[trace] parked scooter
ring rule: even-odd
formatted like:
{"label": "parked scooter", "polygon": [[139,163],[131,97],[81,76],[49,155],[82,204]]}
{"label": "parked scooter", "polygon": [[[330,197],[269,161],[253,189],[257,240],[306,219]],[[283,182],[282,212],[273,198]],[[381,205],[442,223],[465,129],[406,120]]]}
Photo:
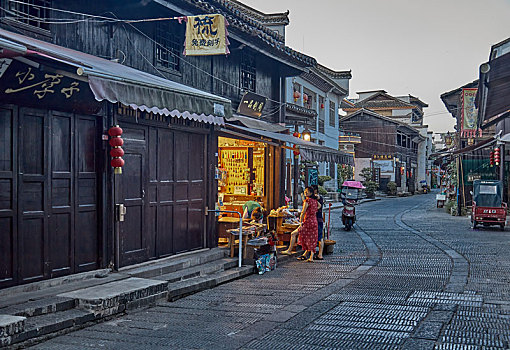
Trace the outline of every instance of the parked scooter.
{"label": "parked scooter", "polygon": [[342,216],[342,222],[344,226],[344,230],[350,231],[356,221],[355,204],[356,206],[361,198],[361,190],[365,188],[359,181],[345,181],[342,185],[341,195],[340,193],[343,205]]}

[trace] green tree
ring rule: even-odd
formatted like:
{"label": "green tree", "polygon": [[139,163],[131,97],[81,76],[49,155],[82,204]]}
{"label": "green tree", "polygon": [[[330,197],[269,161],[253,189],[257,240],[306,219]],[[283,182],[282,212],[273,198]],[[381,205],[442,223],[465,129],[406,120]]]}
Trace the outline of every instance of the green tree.
{"label": "green tree", "polygon": [[340,188],[344,181],[348,180],[353,178],[353,167],[349,165],[341,164],[343,165],[337,165],[338,182],[338,185]]}
{"label": "green tree", "polygon": [[375,196],[375,191],[379,188],[378,184],[374,181],[372,181],[372,169],[367,167],[362,169],[360,174],[364,179],[363,184],[366,188],[365,187],[365,192],[369,198],[374,198]]}

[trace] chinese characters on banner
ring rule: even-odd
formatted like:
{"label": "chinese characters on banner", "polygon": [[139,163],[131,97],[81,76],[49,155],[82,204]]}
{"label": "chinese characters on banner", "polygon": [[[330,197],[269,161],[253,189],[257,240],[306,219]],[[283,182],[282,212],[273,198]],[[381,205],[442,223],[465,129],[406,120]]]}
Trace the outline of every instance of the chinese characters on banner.
{"label": "chinese characters on banner", "polygon": [[188,16],[186,27],[186,38],[184,54],[188,56],[216,55],[223,54],[225,55],[229,53],[228,47],[229,43],[227,38],[228,34],[226,27],[228,24],[226,20],[222,15],[216,14],[206,14],[208,15]]}
{"label": "chinese characters on banner", "polygon": [[[478,112],[476,108],[474,103],[477,91],[477,88],[462,88],[461,103],[461,137],[475,137],[477,132],[477,116]],[[479,133],[481,136],[481,129]]]}

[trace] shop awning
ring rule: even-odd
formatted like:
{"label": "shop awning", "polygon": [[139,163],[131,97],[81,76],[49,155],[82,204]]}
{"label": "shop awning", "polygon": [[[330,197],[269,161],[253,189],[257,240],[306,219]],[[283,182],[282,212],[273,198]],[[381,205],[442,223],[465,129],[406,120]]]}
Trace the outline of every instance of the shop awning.
{"label": "shop awning", "polygon": [[221,130],[228,133],[229,129],[246,132],[260,136],[260,142],[265,142],[265,138],[266,138],[296,145],[299,149],[300,153],[304,160],[322,162],[333,162],[339,164],[354,165],[353,156],[349,154],[327,147],[315,144],[311,142],[300,139],[288,134],[283,134],[266,131],[228,124],[226,128]]}
{"label": "shop awning", "polygon": [[19,48],[15,53],[28,57],[37,56],[42,59],[57,61],[75,68],[76,74],[87,78],[96,100],[101,101],[106,100],[112,103],[121,103],[143,111],[148,111],[164,115],[188,119],[220,125],[224,125],[224,117],[231,117],[231,107],[230,100],[160,77],[114,62],[81,52],[73,50],[0,29],[0,48],[4,47],[8,50]]}

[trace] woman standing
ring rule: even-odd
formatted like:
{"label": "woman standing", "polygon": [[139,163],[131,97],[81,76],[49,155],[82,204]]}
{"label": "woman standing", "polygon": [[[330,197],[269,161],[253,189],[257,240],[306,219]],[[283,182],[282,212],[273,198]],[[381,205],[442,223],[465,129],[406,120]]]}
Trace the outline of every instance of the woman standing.
{"label": "woman standing", "polygon": [[[286,251],[280,252],[283,254],[290,255],[295,245],[297,236],[299,235],[299,243],[305,251],[303,255],[297,258],[300,260],[306,260],[309,262],[313,262],[313,256],[317,245],[318,235],[318,226],[316,214],[318,207],[318,202],[312,187],[307,187],[304,192],[306,196],[300,218],[301,225],[291,233],[291,239],[289,247]],[[307,260],[306,256],[310,252],[310,256]]]}

